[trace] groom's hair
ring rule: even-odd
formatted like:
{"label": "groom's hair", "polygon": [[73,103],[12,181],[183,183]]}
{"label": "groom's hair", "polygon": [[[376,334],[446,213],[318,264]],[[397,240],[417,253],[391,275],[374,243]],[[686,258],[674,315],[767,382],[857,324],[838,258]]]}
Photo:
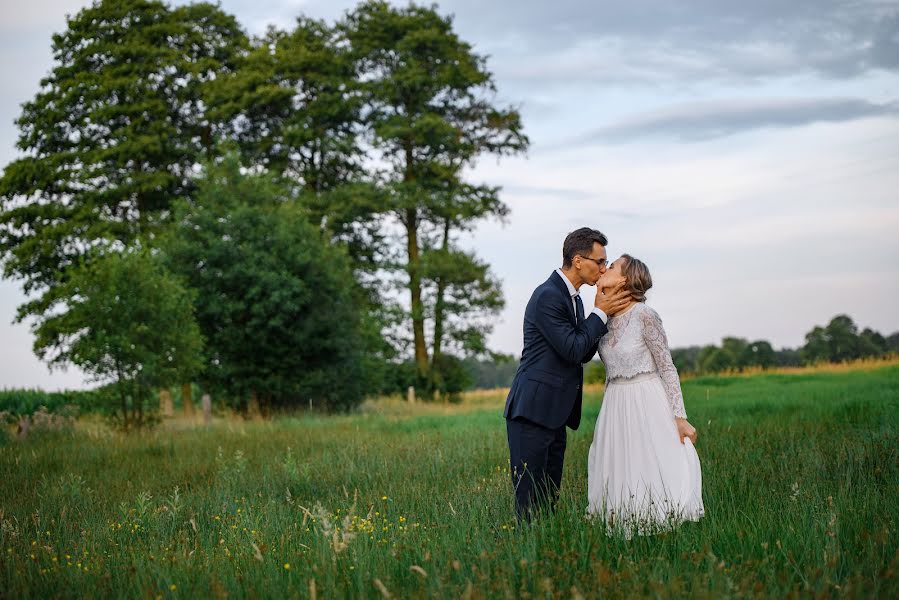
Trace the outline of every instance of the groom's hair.
{"label": "groom's hair", "polygon": [[592,252],[594,243],[598,243],[604,247],[608,245],[608,241],[605,235],[599,231],[591,228],[583,227],[568,234],[563,244],[563,268],[569,268],[572,264],[573,258],[578,255],[587,256]]}

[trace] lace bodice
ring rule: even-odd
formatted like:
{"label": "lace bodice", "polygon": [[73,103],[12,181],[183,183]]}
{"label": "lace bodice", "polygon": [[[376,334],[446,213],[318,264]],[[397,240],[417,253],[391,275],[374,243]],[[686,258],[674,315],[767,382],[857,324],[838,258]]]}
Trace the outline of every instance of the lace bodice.
{"label": "lace bodice", "polygon": [[629,378],[644,373],[657,372],[662,380],[669,403],[675,416],[687,418],[676,368],[673,363],[661,319],[656,311],[642,303],[637,303],[625,313],[608,318],[608,333],[600,339],[599,354],[606,367],[607,381],[619,378]]}

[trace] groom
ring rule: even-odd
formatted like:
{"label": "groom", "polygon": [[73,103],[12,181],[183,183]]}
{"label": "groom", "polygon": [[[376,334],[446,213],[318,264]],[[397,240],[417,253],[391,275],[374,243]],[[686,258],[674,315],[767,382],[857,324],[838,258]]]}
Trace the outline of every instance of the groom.
{"label": "groom", "polygon": [[597,352],[599,340],[606,332],[607,315],[613,315],[630,303],[629,293],[623,289],[624,280],[617,281],[611,292],[604,294],[598,289],[593,310],[586,318],[578,290],[582,284],[595,285],[607,267],[606,236],[595,229],[581,228],[569,234],[563,243],[563,266],[552,273],[547,281],[536,288],[527,305],[524,318],[524,345],[520,363],[504,407],[518,520],[529,520],[539,504],[544,503],[553,509],[561,483],[567,435],[566,425],[575,431],[580,424],[583,378],[583,363],[589,362]]}

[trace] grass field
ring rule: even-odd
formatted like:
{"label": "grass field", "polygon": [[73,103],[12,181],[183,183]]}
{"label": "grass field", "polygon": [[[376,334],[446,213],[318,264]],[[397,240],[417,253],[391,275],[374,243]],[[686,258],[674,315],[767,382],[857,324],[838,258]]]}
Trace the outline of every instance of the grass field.
{"label": "grass field", "polygon": [[396,402],[371,403],[358,415],[331,417],[313,415],[262,422],[219,419],[210,429],[174,421],[151,433],[126,437],[93,422],[81,422],[73,432],[35,432],[26,441],[0,441],[0,597],[164,597],[535,597],[899,597],[899,365],[868,370],[794,373],[693,379],[684,383],[687,411],[700,433],[698,448],[703,467],[706,519],[668,534],[625,540],[605,537],[601,527],[585,523],[586,458],[601,395],[588,394],[582,428],[570,435],[561,503],[556,513],[524,528],[515,526],[500,394],[477,394],[460,406],[409,406]]}

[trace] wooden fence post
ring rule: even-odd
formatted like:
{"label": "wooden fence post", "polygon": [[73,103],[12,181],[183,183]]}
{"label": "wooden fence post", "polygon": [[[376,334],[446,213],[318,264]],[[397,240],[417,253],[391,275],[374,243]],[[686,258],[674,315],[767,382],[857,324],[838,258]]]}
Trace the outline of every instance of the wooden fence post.
{"label": "wooden fence post", "polygon": [[186,417],[190,417],[194,416],[195,411],[192,399],[192,387],[190,383],[186,383],[182,385],[182,394],[183,410]]}
{"label": "wooden fence post", "polygon": [[172,397],[170,392],[167,388],[159,391],[160,412],[163,417],[173,417],[174,413]]}
{"label": "wooden fence post", "polygon": [[201,399],[203,415],[203,420],[206,425],[211,424],[211,412],[212,408],[211,399],[210,395],[208,393],[202,395]]}

